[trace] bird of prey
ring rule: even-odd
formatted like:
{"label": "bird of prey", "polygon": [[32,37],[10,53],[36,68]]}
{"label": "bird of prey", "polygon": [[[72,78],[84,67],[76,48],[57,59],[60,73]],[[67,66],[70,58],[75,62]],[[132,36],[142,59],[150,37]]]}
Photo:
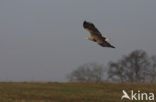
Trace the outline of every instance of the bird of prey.
{"label": "bird of prey", "polygon": [[86,29],[91,35],[91,36],[86,38],[86,40],[90,40],[95,42],[101,46],[104,47],[116,48],[115,47],[106,41],[109,40],[109,38],[105,37],[103,37],[101,33],[99,31],[94,25],[94,24],[87,21],[84,21],[83,24],[84,29]]}

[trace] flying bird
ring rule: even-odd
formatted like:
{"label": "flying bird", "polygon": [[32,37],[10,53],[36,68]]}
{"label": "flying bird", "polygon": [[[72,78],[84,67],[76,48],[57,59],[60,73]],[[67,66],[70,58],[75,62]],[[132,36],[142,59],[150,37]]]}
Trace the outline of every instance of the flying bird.
{"label": "flying bird", "polygon": [[86,21],[84,21],[83,24],[84,29],[88,31],[91,35],[91,36],[86,38],[86,40],[90,40],[95,42],[101,46],[104,47],[116,48],[115,47],[106,41],[109,40],[109,38],[107,37],[103,37],[99,30],[95,27],[93,23]]}

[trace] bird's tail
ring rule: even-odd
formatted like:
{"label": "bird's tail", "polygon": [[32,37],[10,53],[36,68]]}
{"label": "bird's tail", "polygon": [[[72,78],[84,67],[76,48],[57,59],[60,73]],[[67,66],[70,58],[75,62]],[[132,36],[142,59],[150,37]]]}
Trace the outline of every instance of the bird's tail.
{"label": "bird's tail", "polygon": [[108,37],[105,38],[106,42],[107,41],[111,39]]}

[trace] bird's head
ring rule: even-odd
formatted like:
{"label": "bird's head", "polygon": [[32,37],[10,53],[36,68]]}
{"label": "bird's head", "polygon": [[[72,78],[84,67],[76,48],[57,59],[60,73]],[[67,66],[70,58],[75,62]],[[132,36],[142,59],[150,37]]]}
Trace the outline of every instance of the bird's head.
{"label": "bird's head", "polygon": [[84,39],[96,42],[94,38],[92,37],[87,37]]}

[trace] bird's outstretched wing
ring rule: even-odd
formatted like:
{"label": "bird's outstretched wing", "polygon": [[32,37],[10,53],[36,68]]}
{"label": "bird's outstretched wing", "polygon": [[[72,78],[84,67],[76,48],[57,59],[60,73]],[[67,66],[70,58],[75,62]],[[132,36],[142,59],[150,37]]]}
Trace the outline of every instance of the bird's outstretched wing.
{"label": "bird's outstretched wing", "polygon": [[95,24],[85,21],[84,21],[83,25],[84,29],[86,29],[89,33],[90,31],[91,36],[102,36],[102,35],[99,31],[94,25]]}
{"label": "bird's outstretched wing", "polygon": [[106,41],[104,40],[98,40],[97,43],[103,47],[108,47],[115,48],[115,47]]}

